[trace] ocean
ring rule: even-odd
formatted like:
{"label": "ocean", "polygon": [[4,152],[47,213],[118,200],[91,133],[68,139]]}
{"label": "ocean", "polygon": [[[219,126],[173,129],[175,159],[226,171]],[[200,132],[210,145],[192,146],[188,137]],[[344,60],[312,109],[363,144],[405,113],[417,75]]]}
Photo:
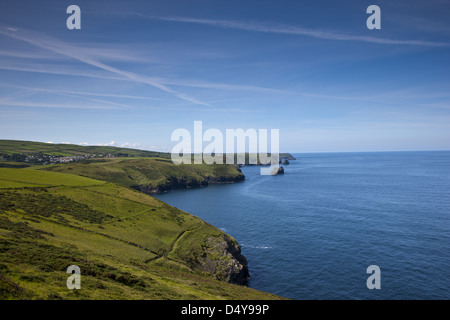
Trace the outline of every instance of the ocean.
{"label": "ocean", "polygon": [[[285,166],[285,175],[265,176],[259,174],[260,167],[243,167],[246,182],[233,184],[213,185],[201,189],[177,190],[156,196],[161,200],[199,217],[234,237],[241,245],[243,255],[247,258],[251,277],[247,286],[297,300],[317,299],[450,299],[450,151],[418,152],[322,153],[312,154],[293,154],[298,159]],[[372,275],[366,271],[371,264],[380,267],[379,289],[368,289],[367,279]]]}

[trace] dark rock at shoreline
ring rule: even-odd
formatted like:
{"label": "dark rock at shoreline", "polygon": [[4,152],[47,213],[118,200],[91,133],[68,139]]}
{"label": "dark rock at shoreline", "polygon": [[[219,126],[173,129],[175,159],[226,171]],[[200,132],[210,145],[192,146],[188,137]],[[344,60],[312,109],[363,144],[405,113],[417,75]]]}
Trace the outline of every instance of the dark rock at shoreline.
{"label": "dark rock at shoreline", "polygon": [[[206,187],[210,184],[221,184],[234,183],[241,182],[245,180],[245,176],[243,174],[232,177],[222,176],[218,176],[214,177],[208,176],[201,181],[197,180],[192,180],[188,181],[185,179],[179,179],[175,177],[169,177],[165,183],[154,187],[153,186],[137,185],[132,186],[132,188],[148,194],[158,194],[166,192],[177,189],[182,189],[199,188]],[[242,171],[239,169],[240,173]]]}
{"label": "dark rock at shoreline", "polygon": [[208,184],[210,183],[213,184],[219,183],[217,184],[224,183],[233,183],[240,182],[245,180],[245,176],[244,175],[240,175],[232,178],[223,176],[213,177],[207,177],[205,180],[207,185]]}
{"label": "dark rock at shoreline", "polygon": [[288,159],[283,159],[282,162],[282,164],[286,165],[290,164],[289,163]]}
{"label": "dark rock at shoreline", "polygon": [[280,167],[276,168],[278,167],[274,167],[271,172],[271,175],[279,175],[284,174],[284,169],[281,165]]}
{"label": "dark rock at shoreline", "polygon": [[205,256],[200,261],[201,266],[200,267],[202,270],[215,275],[218,280],[225,281],[232,283],[244,285],[247,283],[250,276],[248,269],[247,259],[241,254],[241,248],[234,238],[225,234],[220,237],[212,237],[207,239]]}

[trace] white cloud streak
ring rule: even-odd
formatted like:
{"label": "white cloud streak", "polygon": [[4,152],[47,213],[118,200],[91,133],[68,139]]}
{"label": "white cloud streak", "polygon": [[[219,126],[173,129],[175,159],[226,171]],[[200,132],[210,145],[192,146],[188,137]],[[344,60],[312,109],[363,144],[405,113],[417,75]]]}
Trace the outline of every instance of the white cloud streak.
{"label": "white cloud streak", "polygon": [[[327,40],[350,41],[354,41],[392,45],[409,45],[418,46],[441,47],[449,47],[450,43],[425,41],[419,40],[400,40],[372,37],[366,36],[350,35],[328,31],[309,29],[296,26],[280,25],[274,25],[258,23],[248,23],[226,20],[221,20],[203,19],[184,17],[145,17],[147,18],[168,21],[186,23],[200,24],[223,28],[257,32],[284,34],[287,34],[299,36],[307,36],[315,38]],[[144,17],[146,16],[140,15],[138,15]]]}
{"label": "white cloud streak", "polygon": [[210,106],[208,104],[192,97],[186,94],[177,92],[167,86],[157,82],[150,78],[139,75],[135,73],[123,70],[107,65],[88,56],[85,52],[81,52],[78,48],[62,42],[35,34],[30,34],[30,33],[17,30],[13,31],[9,28],[0,28],[0,34],[7,36],[11,38],[25,42],[30,44],[73,59],[109,72],[119,76],[124,79],[127,79],[135,82],[149,85],[163,91],[174,95],[183,100],[196,104],[207,106]]}
{"label": "white cloud streak", "polygon": [[65,76],[73,76],[93,78],[99,79],[114,80],[130,81],[130,80],[115,76],[107,76],[107,75],[94,72],[81,72],[64,67],[60,66],[42,65],[34,63],[32,64],[26,64],[16,65],[10,64],[0,64],[0,69],[5,70],[25,72],[38,73],[51,74]]}
{"label": "white cloud streak", "polygon": [[90,92],[76,91],[68,90],[50,89],[35,87],[29,87],[12,85],[0,82],[0,86],[4,86],[18,89],[22,89],[34,92],[44,92],[60,94],[66,94],[86,96],[108,97],[113,98],[138,99],[136,100],[162,100],[157,98],[129,95],[125,95],[105,93]]}
{"label": "white cloud streak", "polygon": [[[200,81],[193,79],[188,80],[157,78],[151,78],[156,82],[166,85],[185,87],[220,90],[233,91],[242,91],[261,92],[277,94],[282,93],[284,94],[293,92],[285,90],[262,87],[250,85],[232,84],[204,81]],[[0,64],[0,69],[5,70],[28,72],[42,73],[69,76],[75,76],[92,78],[123,81],[131,81],[130,79],[126,79],[122,77],[113,76],[92,72],[82,72],[75,70],[58,68],[58,66],[45,66],[26,64],[28,65],[12,65]]]}
{"label": "white cloud streak", "polygon": [[81,105],[61,104],[47,103],[43,102],[41,103],[25,101],[0,101],[0,106],[24,107],[39,108],[49,108],[72,109],[122,109],[113,106],[91,105]]}

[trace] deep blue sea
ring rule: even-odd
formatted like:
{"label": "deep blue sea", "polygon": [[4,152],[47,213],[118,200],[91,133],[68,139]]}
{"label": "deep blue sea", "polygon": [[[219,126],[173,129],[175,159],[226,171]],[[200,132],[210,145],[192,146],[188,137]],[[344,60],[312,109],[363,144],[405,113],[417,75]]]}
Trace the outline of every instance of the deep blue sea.
{"label": "deep blue sea", "polygon": [[[251,276],[248,286],[293,299],[450,299],[450,151],[429,152],[394,152],[295,154],[296,160],[285,166],[285,174],[278,176],[261,176],[258,167],[245,167],[246,182],[224,185],[211,185],[206,188],[174,191],[157,196],[161,200],[199,217],[233,236],[242,245],[242,253],[247,257]],[[366,285],[367,277],[366,268],[371,265],[379,265],[381,288],[369,290]]]}

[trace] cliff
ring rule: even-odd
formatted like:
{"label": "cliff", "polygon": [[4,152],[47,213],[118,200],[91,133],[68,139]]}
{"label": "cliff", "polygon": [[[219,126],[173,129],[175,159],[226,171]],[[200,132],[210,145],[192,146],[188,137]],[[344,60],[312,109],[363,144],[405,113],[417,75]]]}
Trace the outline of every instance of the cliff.
{"label": "cliff", "polygon": [[[145,194],[115,184],[69,174],[27,169],[10,169],[0,168],[0,289],[0,299],[133,299],[170,300],[183,299],[248,299],[255,300],[280,298],[273,295],[234,284],[244,284],[249,276],[246,258],[241,255],[240,247],[234,238],[202,220]],[[72,264],[80,267],[82,280],[82,290],[68,290],[66,286],[67,275],[66,268]]]}
{"label": "cliff", "polygon": [[197,165],[193,164],[189,165],[182,164],[178,165],[173,164],[171,160],[158,158],[153,159],[145,158],[123,159],[125,158],[112,158],[114,159],[91,160],[82,162],[67,164],[50,165],[38,167],[38,169],[42,170],[75,174],[95,179],[116,183],[149,194],[156,194],[176,189],[205,187],[209,184],[222,183],[232,183],[244,181],[245,177],[237,166],[233,165],[221,164],[208,165],[206,164]]}
{"label": "cliff", "polygon": [[245,176],[243,175],[227,176],[207,176],[200,179],[192,179],[180,178],[173,176],[169,177],[165,183],[160,184],[156,186],[150,185],[131,185],[132,188],[148,194],[157,194],[177,189],[194,188],[205,187],[211,184],[217,184],[232,183],[241,182],[245,180]]}
{"label": "cliff", "polygon": [[234,238],[228,235],[224,234],[219,237],[209,237],[206,241],[205,253],[200,262],[200,268],[208,273],[214,274],[218,280],[239,284],[246,284],[250,276],[246,258],[241,253],[241,248]]}

